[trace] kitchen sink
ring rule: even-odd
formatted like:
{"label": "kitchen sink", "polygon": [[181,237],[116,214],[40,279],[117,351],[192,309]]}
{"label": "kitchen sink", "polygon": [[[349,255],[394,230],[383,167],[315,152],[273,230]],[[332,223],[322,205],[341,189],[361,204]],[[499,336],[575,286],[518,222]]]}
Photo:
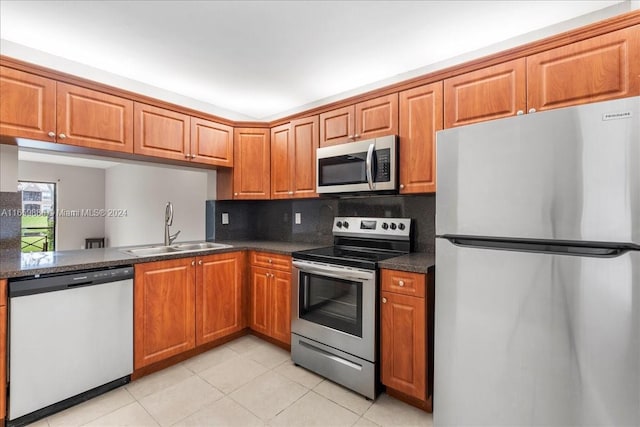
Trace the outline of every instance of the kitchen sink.
{"label": "kitchen sink", "polygon": [[180,253],[186,253],[218,249],[231,248],[231,245],[209,242],[193,242],[191,243],[186,243],[174,244],[170,246],[154,246],[128,249],[123,252],[140,257],[151,256]]}
{"label": "kitchen sink", "polygon": [[170,247],[182,251],[206,250],[213,249],[217,249],[228,248],[232,246],[223,244],[210,242],[203,242],[199,243],[187,243],[175,244]]}

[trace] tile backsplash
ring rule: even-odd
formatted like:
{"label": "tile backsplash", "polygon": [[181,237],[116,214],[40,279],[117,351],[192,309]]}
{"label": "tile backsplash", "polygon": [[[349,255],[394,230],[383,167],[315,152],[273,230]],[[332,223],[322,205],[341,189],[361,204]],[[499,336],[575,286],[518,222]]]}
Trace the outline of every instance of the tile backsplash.
{"label": "tile backsplash", "polygon": [[[413,241],[414,251],[433,253],[435,249],[435,195],[397,196],[360,196],[337,198],[324,197],[315,199],[258,201],[206,201],[206,235],[208,240],[279,240],[293,242],[304,242],[331,245],[333,240],[331,230],[334,216],[408,217],[413,219]],[[229,214],[229,224],[222,225],[222,213]],[[301,214],[301,224],[295,224],[295,213]]]}
{"label": "tile backsplash", "polygon": [[22,204],[22,192],[0,192],[0,256],[6,256],[13,255],[20,252],[21,228],[21,217],[14,212],[21,210]]}

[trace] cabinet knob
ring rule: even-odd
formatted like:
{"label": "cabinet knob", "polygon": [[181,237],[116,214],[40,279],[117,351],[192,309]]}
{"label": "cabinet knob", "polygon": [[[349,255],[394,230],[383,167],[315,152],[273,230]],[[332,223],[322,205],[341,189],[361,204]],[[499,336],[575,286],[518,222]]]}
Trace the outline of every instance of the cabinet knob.
{"label": "cabinet knob", "polygon": [[192,266],[195,266],[195,261],[194,259],[191,263]]}
{"label": "cabinet knob", "polygon": [[289,195],[293,195],[295,193],[293,191],[289,191],[288,193]]}
{"label": "cabinet knob", "polygon": [[196,157],[195,153],[194,155],[193,153],[191,156],[191,159],[195,159]]}
{"label": "cabinet knob", "polygon": [[383,303],[387,303],[387,298],[383,297],[382,300]]}
{"label": "cabinet knob", "polygon": [[404,184],[400,184],[399,187],[401,190],[405,188],[405,185]]}
{"label": "cabinet knob", "polygon": [[529,113],[535,113],[536,111],[536,109],[534,108],[530,108],[528,112]]}
{"label": "cabinet knob", "polygon": [[352,137],[355,139],[361,138],[360,137],[360,135],[358,134],[356,134]]}
{"label": "cabinet knob", "polygon": [[398,283],[398,284],[400,287],[404,287],[405,283],[403,280],[400,280]]}
{"label": "cabinet knob", "polygon": [[199,265],[203,265],[203,260],[199,260],[198,263]]}
{"label": "cabinet knob", "polygon": [[234,196],[238,196],[238,193],[236,192],[235,191]]}
{"label": "cabinet knob", "polygon": [[269,258],[268,261],[270,263],[272,263],[273,262],[271,258]]}
{"label": "cabinet knob", "polygon": [[519,116],[524,114],[524,111],[523,110],[519,110],[516,112],[516,116],[517,115]]}
{"label": "cabinet knob", "polygon": [[48,131],[48,136],[51,138],[55,138],[55,132],[51,131],[49,133]]}
{"label": "cabinet knob", "polygon": [[66,137],[67,136],[63,133],[60,133],[59,136],[60,139],[65,139]]}
{"label": "cabinet knob", "polygon": [[191,157],[190,154],[185,154],[185,158],[188,159]]}

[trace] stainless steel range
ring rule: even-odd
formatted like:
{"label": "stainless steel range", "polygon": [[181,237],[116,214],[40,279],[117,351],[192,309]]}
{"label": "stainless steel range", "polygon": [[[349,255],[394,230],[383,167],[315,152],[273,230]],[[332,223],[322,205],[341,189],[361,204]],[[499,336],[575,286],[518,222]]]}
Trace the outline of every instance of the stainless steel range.
{"label": "stainless steel range", "polygon": [[378,336],[379,312],[378,297],[379,293],[377,265],[379,261],[405,254],[411,251],[411,218],[382,218],[336,217],[333,224],[334,246],[293,253],[292,320],[291,351],[293,362],[374,400],[378,392],[379,377]]}

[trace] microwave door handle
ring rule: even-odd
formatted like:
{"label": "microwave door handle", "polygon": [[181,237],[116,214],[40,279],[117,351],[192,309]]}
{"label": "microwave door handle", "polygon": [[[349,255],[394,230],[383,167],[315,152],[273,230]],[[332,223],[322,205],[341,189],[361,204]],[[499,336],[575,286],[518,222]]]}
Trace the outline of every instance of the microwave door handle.
{"label": "microwave door handle", "polygon": [[368,148],[366,160],[366,176],[369,187],[370,190],[374,190],[373,173],[373,155],[375,148],[375,143],[371,143]]}

